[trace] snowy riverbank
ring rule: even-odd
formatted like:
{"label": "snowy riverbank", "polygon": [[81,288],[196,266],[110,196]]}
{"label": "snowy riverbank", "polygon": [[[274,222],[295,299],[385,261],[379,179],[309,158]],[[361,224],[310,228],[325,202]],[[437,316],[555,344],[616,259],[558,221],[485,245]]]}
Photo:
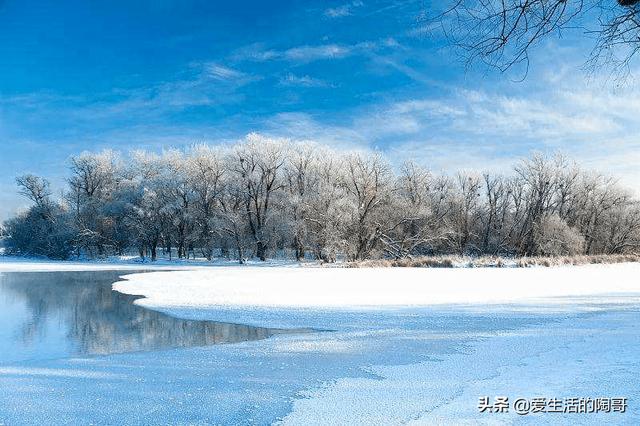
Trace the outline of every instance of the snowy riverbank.
{"label": "snowy riverbank", "polygon": [[356,269],[334,268],[290,268],[276,267],[257,270],[244,267],[234,267],[188,271],[156,272],[127,275],[124,281],[115,284],[114,288],[121,292],[146,295],[147,299],[139,302],[148,306],[211,306],[321,308],[400,306],[422,306],[440,304],[505,303],[545,298],[640,292],[640,284],[635,278],[640,275],[640,263],[627,264],[571,266],[547,268],[452,268],[376,268]]}

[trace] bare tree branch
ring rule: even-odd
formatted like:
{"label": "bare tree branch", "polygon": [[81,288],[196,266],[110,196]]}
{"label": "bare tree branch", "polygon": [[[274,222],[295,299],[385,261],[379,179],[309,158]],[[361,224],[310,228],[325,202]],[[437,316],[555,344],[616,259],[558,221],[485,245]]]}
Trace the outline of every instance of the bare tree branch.
{"label": "bare tree branch", "polygon": [[[610,67],[613,71],[621,75],[628,73],[630,61],[634,58],[640,46],[640,20],[638,5],[638,0],[455,0],[441,12],[425,18],[423,23],[438,26],[452,44],[460,48],[468,64],[480,61],[503,72],[518,66],[523,66],[526,75],[532,48],[547,38],[560,37],[568,30],[582,29],[585,36],[595,37],[595,46],[587,62],[588,68],[592,70]],[[596,17],[597,26],[591,29],[583,25],[590,18]]]}

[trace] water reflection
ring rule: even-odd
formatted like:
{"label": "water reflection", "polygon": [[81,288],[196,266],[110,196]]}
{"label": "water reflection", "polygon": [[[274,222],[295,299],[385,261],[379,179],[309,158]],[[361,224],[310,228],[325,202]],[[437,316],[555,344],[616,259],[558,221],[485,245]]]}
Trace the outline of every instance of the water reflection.
{"label": "water reflection", "polygon": [[111,290],[111,285],[123,273],[104,272],[0,273],[0,362],[30,360],[73,355],[114,353],[155,350],[166,348],[200,346],[263,339],[282,331],[244,325],[204,321],[178,319],[165,314],[134,305],[133,301],[140,297],[122,294]]}

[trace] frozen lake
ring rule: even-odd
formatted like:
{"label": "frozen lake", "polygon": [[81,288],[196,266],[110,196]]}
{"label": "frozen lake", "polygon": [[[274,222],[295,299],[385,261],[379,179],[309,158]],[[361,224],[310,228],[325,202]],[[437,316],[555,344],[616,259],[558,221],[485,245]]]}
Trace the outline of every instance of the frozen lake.
{"label": "frozen lake", "polygon": [[228,323],[179,319],[169,315],[137,306],[132,303],[141,297],[112,292],[112,284],[122,273],[114,272],[54,272],[22,273],[0,273],[0,363],[39,360],[87,355],[103,355],[117,353],[160,350],[169,348],[201,346],[263,339],[282,331],[273,329]]}
{"label": "frozen lake", "polygon": [[[131,303],[137,298],[110,290],[118,272],[1,273],[0,283],[0,424],[274,424],[484,424],[636,424],[640,422],[638,378],[640,369],[640,306],[601,296],[565,299],[562,303],[530,305],[454,306],[367,309],[265,308],[247,310],[177,306],[150,310]],[[629,405],[625,413],[553,414],[478,413],[478,398],[482,396],[518,398],[568,398],[627,397]],[[273,324],[308,326],[332,331],[282,334]],[[260,327],[260,321],[272,328]]]}

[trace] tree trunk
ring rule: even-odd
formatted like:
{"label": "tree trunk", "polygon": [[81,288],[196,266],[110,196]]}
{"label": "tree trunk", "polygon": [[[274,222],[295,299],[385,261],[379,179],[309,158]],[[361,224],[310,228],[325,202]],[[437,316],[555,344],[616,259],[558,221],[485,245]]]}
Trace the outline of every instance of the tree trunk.
{"label": "tree trunk", "polygon": [[157,240],[153,240],[150,247],[151,251],[151,259],[152,261],[156,261],[157,257],[157,247],[158,243]]}
{"label": "tree trunk", "polygon": [[256,256],[262,261],[266,261],[266,247],[262,241],[258,241],[256,244]]}
{"label": "tree trunk", "polygon": [[300,238],[296,235],[294,238],[294,243],[296,260],[299,262],[303,260],[304,260],[305,254],[305,250]]}
{"label": "tree trunk", "polygon": [[244,262],[244,255],[242,246],[239,244],[238,243],[237,250],[239,264],[243,264]]}

